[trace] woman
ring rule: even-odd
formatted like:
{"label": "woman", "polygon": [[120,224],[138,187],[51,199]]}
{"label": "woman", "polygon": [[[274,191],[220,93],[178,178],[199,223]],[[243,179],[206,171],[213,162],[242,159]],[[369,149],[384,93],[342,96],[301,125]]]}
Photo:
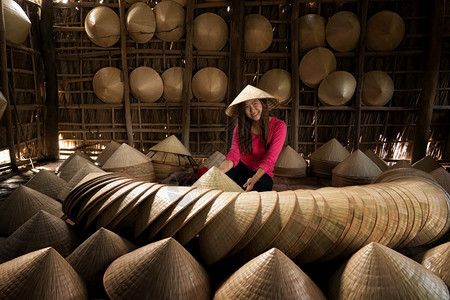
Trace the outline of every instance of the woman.
{"label": "woman", "polygon": [[218,168],[224,172],[246,191],[268,191],[272,190],[273,184],[273,172],[274,166],[285,140],[287,128],[286,124],[282,121],[274,117],[269,116],[269,111],[278,105],[279,101],[273,96],[248,84],[229,106],[226,110],[226,114],[231,117],[238,117],[238,123],[234,130],[233,135],[231,148],[224,161]]}

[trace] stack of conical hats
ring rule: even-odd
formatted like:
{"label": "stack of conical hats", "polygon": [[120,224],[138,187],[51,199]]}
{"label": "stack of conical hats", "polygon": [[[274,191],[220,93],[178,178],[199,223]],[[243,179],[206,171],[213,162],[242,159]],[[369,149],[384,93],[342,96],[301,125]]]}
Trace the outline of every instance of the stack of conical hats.
{"label": "stack of conical hats", "polygon": [[181,5],[174,1],[163,1],[158,3],[154,8],[156,23],[156,36],[164,41],[170,42],[179,40],[183,36],[185,32],[185,10]]}
{"label": "stack of conical hats", "polygon": [[269,20],[265,17],[259,14],[250,14],[245,16],[245,20],[244,47],[246,52],[262,52],[268,49],[272,42],[273,38],[273,33],[272,26]]}
{"label": "stack of conical hats", "polygon": [[[171,238],[168,238],[163,240],[147,245],[122,256],[113,262],[106,271],[103,280],[106,293],[112,299],[119,297],[128,299],[135,298],[140,298],[143,294],[149,299],[210,299],[210,288],[209,279],[207,273],[199,263],[178,242]],[[134,288],[129,288],[131,284]]]}
{"label": "stack of conical hats", "polygon": [[155,179],[155,174],[153,166],[151,159],[136,149],[132,147],[127,144],[123,143],[110,157],[102,166],[103,170],[110,172],[124,173],[134,178],[141,180],[149,181],[153,182]]}
{"label": "stack of conical hats", "polygon": [[437,246],[424,252],[424,253],[420,254],[420,258],[419,262],[426,268],[435,274],[444,281],[448,288],[450,285],[450,242],[448,242]]}
{"label": "stack of conical hats", "polygon": [[274,167],[274,174],[278,176],[285,177],[294,178],[305,177],[307,169],[307,164],[301,155],[291,147],[289,145],[285,145],[279,155]]}
{"label": "stack of conical hats", "polygon": [[54,248],[48,247],[31,252],[0,265],[0,299],[88,299],[88,292],[82,278],[77,273],[63,257]]}
{"label": "stack of conical hats", "polygon": [[374,179],[382,172],[380,168],[369,158],[360,150],[358,149],[351,154],[343,161],[336,166],[332,171],[332,185],[335,186],[360,185],[367,184],[371,183],[373,179]]}
{"label": "stack of conical hats", "polygon": [[120,144],[114,141],[111,141],[111,142],[107,144],[100,154],[98,156],[95,162],[100,166],[102,166],[109,158],[120,146]]}
{"label": "stack of conical hats", "polygon": [[384,171],[388,169],[388,166],[386,162],[372,151],[373,150],[368,149],[364,151],[364,154],[368,157],[379,167],[381,171]]}
{"label": "stack of conical hats", "polygon": [[319,47],[325,47],[326,45],[325,29],[326,21],[323,17],[317,14],[307,14],[298,18],[299,26],[299,37],[298,41],[299,51],[304,53],[314,48]]}
{"label": "stack of conical hats", "polygon": [[223,283],[216,292],[214,298],[218,300],[222,299],[226,300],[231,299],[294,299],[298,298],[307,299],[326,299],[322,292],[308,276],[293,262],[282,252],[275,248],[273,248],[253,259],[240,268]]}
{"label": "stack of conical hats", "polygon": [[56,173],[59,173],[72,159],[78,157],[76,156],[80,156],[85,159],[89,161],[91,161],[91,158],[85,153],[79,150],[75,150],[72,154],[59,165],[58,165],[56,169]]}
{"label": "stack of conical hats", "polygon": [[243,192],[243,189],[239,185],[220,170],[217,167],[213,166],[195,182],[192,186],[208,189],[213,189],[222,190],[228,192]]}
{"label": "stack of conical hats", "polygon": [[436,182],[432,175],[421,170],[409,167],[404,168],[398,167],[400,168],[389,168],[377,176],[371,183],[388,182],[404,178],[411,178],[418,177],[424,179],[428,179],[434,182]]}
{"label": "stack of conical hats", "polygon": [[351,154],[334,138],[329,141],[323,145],[311,154],[310,159],[310,165],[312,174],[316,176],[323,177],[331,177],[332,173],[331,170]]}
{"label": "stack of conical hats", "polygon": [[42,193],[54,199],[58,199],[58,194],[63,186],[66,184],[66,181],[59,177],[53,172],[49,170],[42,169],[35,175],[25,184],[26,186]]}
{"label": "stack of conical hats", "polygon": [[225,159],[225,155],[222,153],[218,151],[216,151],[208,157],[200,166],[200,168],[203,167],[205,167],[209,169],[213,167],[214,166],[218,168],[224,160]]}
{"label": "stack of conical hats", "polygon": [[449,194],[450,192],[450,174],[447,170],[442,167],[440,167],[434,170],[429,173]]}
{"label": "stack of conical hats", "polygon": [[85,158],[77,153],[74,153],[64,162],[59,166],[58,171],[58,176],[67,182],[81,169],[86,165],[88,164],[92,164],[94,163],[90,160]]}
{"label": "stack of conical hats", "polygon": [[90,40],[97,45],[101,47],[110,47],[114,45],[119,40],[120,36],[120,20],[118,15],[110,8],[103,6],[98,6],[89,11],[85,19],[85,30]]}
{"label": "stack of conical hats", "polygon": [[387,247],[376,243],[371,243],[360,250],[351,257],[349,261],[342,266],[333,276],[330,282],[330,286],[329,295],[331,299],[440,299],[448,299],[450,296],[447,288],[441,279],[418,263]]}
{"label": "stack of conical hats", "polygon": [[91,173],[105,173],[105,171],[104,171],[98,167],[92,164],[87,164],[79,170],[60,190],[57,196],[57,200],[63,201],[70,191],[87,175]]}
{"label": "stack of conical hats", "polygon": [[147,156],[151,158],[153,163],[154,168],[156,177],[158,181],[165,178],[174,172],[181,170],[186,167],[191,165],[195,165],[194,161],[191,154],[175,135],[171,135],[151,148]]}
{"label": "stack of conical hats", "polygon": [[133,40],[138,43],[145,43],[151,40],[156,30],[156,24],[155,15],[153,11],[150,6],[145,3],[141,2],[135,2],[128,10],[126,16],[126,25],[128,33]]}

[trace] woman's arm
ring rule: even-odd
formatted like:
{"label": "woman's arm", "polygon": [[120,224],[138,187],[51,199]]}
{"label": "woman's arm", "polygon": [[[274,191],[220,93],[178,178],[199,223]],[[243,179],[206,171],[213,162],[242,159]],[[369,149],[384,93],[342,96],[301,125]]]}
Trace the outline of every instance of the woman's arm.
{"label": "woman's arm", "polygon": [[224,173],[225,173],[230,170],[233,166],[234,165],[233,161],[226,159],[225,159],[219,167],[220,170]]}

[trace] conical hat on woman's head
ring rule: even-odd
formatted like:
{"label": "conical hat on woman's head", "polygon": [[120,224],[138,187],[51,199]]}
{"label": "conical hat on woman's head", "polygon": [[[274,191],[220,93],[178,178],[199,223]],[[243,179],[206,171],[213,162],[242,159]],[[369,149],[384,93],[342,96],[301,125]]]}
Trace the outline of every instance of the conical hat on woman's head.
{"label": "conical hat on woman's head", "polygon": [[303,57],[300,62],[299,67],[299,74],[300,78],[305,85],[312,88],[316,87],[325,78],[332,72],[336,71],[336,59],[333,53],[329,49],[321,47],[317,47],[307,52]]}
{"label": "conical hat on woman's head", "polygon": [[115,103],[121,103],[123,100],[123,85],[122,72],[120,69],[112,67],[105,67],[96,72],[93,79],[93,86],[94,92],[99,99],[108,104]]}
{"label": "conical hat on woman's head", "polygon": [[242,103],[249,100],[257,99],[261,100],[266,99],[267,106],[269,110],[275,108],[279,103],[279,99],[268,93],[262,90],[251,85],[247,85],[238,95],[233,101],[227,108],[225,112],[228,116],[233,117],[238,116],[238,104]]}
{"label": "conical hat on woman's head", "polygon": [[204,13],[195,18],[193,26],[193,43],[195,47],[199,50],[220,51],[225,45],[228,40],[228,28],[226,23],[223,18],[218,15],[214,13]]}
{"label": "conical hat on woman's head", "polygon": [[298,40],[299,47],[299,51],[304,53],[314,48],[319,47],[326,47],[325,28],[326,20],[318,14],[307,14],[299,18],[299,42]]}
{"label": "conical hat on woman's head", "polygon": [[156,30],[156,24],[155,15],[153,11],[150,6],[145,3],[141,2],[136,2],[129,8],[126,17],[126,25],[128,33],[133,40],[138,43],[146,43],[151,40]]}
{"label": "conical hat on woman's head", "polygon": [[326,38],[329,45],[335,50],[341,52],[346,52],[355,49],[358,44],[359,40],[360,32],[360,24],[357,16],[353,12],[347,11],[340,11],[333,15],[328,21],[326,27]]}
{"label": "conical hat on woman's head", "polygon": [[281,69],[271,69],[265,73],[261,78],[258,84],[258,88],[262,89],[275,97],[279,99],[280,103],[284,104],[288,103],[291,97],[291,76],[289,72],[285,70]]}
{"label": "conical hat on woman's head", "polygon": [[110,47],[119,41],[120,35],[120,19],[116,12],[115,12],[110,8],[103,6],[98,6],[89,11],[90,12],[86,15],[85,22],[85,30],[90,40],[97,45],[101,47]]}
{"label": "conical hat on woman's head", "polygon": [[390,76],[386,72],[376,70],[368,72],[363,75],[363,82],[362,101],[365,105],[372,106],[383,106],[390,101],[393,95],[394,91],[394,84]]}
{"label": "conical hat on woman's head", "polygon": [[347,103],[352,97],[355,91],[356,87],[356,81],[354,77],[351,73],[344,71],[335,71],[327,76],[320,84],[318,91],[319,100],[323,103],[327,105],[343,105]]}
{"label": "conical hat on woman's head", "polygon": [[405,24],[402,18],[394,12],[390,11],[380,11],[368,19],[367,23],[366,44],[368,49],[372,51],[391,51],[398,47],[403,39],[405,32]]}
{"label": "conical hat on woman's head", "polygon": [[133,96],[137,99],[142,102],[148,103],[152,103],[158,100],[162,96],[163,92],[163,82],[159,74],[153,69],[149,67],[143,66],[135,69],[131,72],[130,77],[130,86]]}
{"label": "conical hat on woman's head", "polygon": [[272,26],[269,20],[265,17],[261,15],[257,14],[251,14],[246,16],[245,17],[245,25],[244,44],[245,52],[262,52],[266,50],[271,45],[273,38],[273,33]]}

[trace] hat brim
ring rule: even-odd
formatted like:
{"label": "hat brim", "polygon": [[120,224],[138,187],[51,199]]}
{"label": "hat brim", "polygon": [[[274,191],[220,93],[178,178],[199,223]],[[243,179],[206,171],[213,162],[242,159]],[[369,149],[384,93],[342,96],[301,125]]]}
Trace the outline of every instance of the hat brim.
{"label": "hat brim", "polygon": [[272,109],[279,105],[281,99],[278,99],[274,96],[260,89],[250,85],[247,85],[239,94],[227,108],[225,112],[228,117],[234,117],[238,116],[239,112],[238,108],[238,104],[251,100],[257,99],[266,101],[268,110]]}

